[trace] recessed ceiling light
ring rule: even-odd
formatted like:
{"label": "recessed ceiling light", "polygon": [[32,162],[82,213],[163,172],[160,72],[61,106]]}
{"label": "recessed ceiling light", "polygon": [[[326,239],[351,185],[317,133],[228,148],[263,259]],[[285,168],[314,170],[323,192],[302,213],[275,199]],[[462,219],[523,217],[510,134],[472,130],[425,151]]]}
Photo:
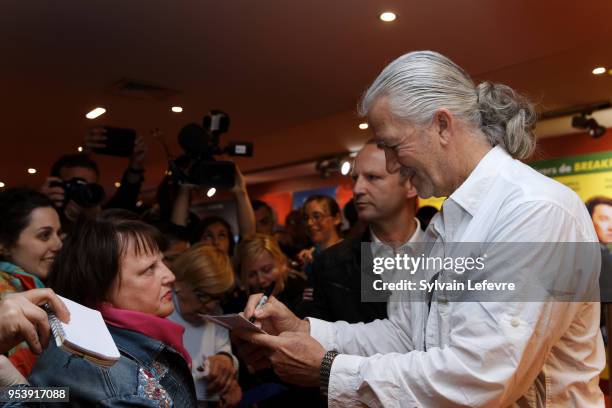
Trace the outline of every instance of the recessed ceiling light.
{"label": "recessed ceiling light", "polygon": [[30,174],[36,174],[37,172],[38,171],[34,168],[28,168],[27,172]]}
{"label": "recessed ceiling light", "polygon": [[121,185],[122,184],[118,181],[114,183],[114,186],[117,188],[119,188]]}
{"label": "recessed ceiling light", "polygon": [[342,163],[341,168],[341,174],[345,176],[348,175],[351,169],[351,163],[347,160],[346,160]]}
{"label": "recessed ceiling light", "polygon": [[213,187],[208,190],[206,194],[209,198],[214,196],[216,192],[216,188]]}
{"label": "recessed ceiling light", "polygon": [[604,67],[597,67],[593,69],[592,72],[594,75],[598,75],[602,74],[606,72],[606,68]]}
{"label": "recessed ceiling light", "polygon": [[391,22],[395,20],[396,20],[396,14],[392,12],[382,12],[379,17],[382,21],[387,22]]}
{"label": "recessed ceiling light", "polygon": [[364,122],[359,124],[359,129],[364,130],[368,129],[369,126],[368,123]]}
{"label": "recessed ceiling light", "polygon": [[79,151],[77,152],[82,152],[83,151],[83,147],[82,146],[78,146],[77,150]]}
{"label": "recessed ceiling light", "polygon": [[183,108],[179,106],[174,106],[171,108],[172,112],[177,113],[181,113],[183,110]]}
{"label": "recessed ceiling light", "polygon": [[89,119],[94,119],[102,115],[106,112],[106,109],[101,107],[98,107],[94,109],[86,114],[86,118]]}
{"label": "recessed ceiling light", "polygon": [[0,188],[4,188],[5,187],[5,183],[4,182],[0,182]]}

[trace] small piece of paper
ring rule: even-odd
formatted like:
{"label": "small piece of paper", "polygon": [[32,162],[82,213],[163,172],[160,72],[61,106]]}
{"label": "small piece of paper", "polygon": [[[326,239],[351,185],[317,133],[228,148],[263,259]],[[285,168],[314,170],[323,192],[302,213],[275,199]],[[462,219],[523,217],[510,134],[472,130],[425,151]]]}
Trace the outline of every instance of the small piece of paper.
{"label": "small piece of paper", "polygon": [[239,314],[227,314],[216,316],[208,315],[202,316],[207,320],[214,323],[224,327],[229,330],[234,330],[255,331],[255,332],[267,334],[266,332],[249,321],[243,315]]}

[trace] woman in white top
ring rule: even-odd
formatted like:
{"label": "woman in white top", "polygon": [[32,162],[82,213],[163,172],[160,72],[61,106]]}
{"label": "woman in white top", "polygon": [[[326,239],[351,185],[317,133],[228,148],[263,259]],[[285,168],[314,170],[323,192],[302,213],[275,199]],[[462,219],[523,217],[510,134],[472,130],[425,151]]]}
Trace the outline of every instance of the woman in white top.
{"label": "woman in white top", "polygon": [[228,331],[222,327],[206,321],[203,316],[209,314],[220,314],[219,302],[224,295],[234,284],[234,275],[229,257],[222,251],[212,246],[204,244],[197,244],[180,255],[172,264],[172,269],[176,276],[175,288],[173,297],[175,308],[169,319],[185,327],[184,345],[192,357],[192,371],[196,387],[198,401],[214,401],[221,400],[223,406],[234,406],[238,404],[242,395],[236,377],[238,365],[237,359],[233,356]]}

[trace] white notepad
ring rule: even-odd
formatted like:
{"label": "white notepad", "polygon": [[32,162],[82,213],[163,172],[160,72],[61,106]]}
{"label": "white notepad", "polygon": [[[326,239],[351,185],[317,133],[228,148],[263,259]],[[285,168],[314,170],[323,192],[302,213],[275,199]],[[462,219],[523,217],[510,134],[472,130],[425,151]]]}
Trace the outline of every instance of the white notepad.
{"label": "white notepad", "polygon": [[120,358],[120,354],[108,329],[99,311],[87,307],[63,297],[59,296],[70,312],[70,322],[66,324],[58,319],[51,311],[49,314],[49,319],[52,331],[57,345],[66,351],[80,356],[95,364],[105,367],[110,367]]}

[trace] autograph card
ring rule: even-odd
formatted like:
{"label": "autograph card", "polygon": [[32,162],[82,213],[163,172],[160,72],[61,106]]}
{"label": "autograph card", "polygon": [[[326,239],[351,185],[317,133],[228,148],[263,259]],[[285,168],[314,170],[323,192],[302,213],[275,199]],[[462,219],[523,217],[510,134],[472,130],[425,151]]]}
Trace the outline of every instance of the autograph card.
{"label": "autograph card", "polygon": [[267,334],[266,332],[252,323],[247,319],[240,314],[227,314],[216,316],[208,315],[202,316],[207,320],[214,323],[222,326],[231,331],[232,330],[257,331],[256,332]]}

